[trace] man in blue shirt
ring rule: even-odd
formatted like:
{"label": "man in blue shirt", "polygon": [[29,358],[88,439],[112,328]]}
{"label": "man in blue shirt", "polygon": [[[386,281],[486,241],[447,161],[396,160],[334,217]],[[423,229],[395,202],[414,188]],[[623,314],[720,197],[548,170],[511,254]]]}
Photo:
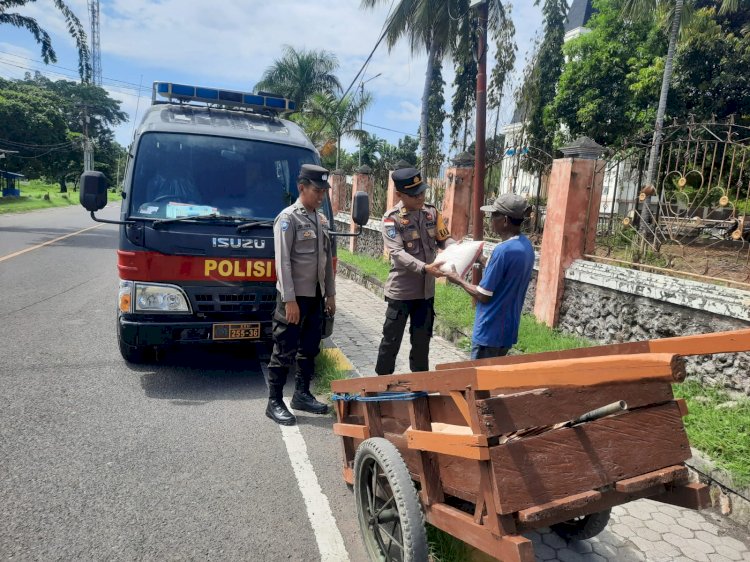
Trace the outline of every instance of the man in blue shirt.
{"label": "man in blue shirt", "polygon": [[531,243],[521,232],[521,225],[530,207],[522,196],[511,194],[502,194],[496,198],[493,204],[481,207],[482,212],[491,213],[492,228],[503,241],[494,248],[489,260],[480,255],[480,260],[486,268],[478,286],[468,283],[455,272],[445,275],[448,279],[464,288],[477,302],[473,333],[471,359],[504,356],[517,341],[522,308],[532,273],[535,257]]}

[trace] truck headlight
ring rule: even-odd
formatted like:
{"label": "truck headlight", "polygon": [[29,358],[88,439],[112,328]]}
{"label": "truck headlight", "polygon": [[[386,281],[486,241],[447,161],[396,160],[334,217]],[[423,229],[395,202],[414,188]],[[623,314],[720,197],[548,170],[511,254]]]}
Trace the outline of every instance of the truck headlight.
{"label": "truck headlight", "polygon": [[135,283],[134,312],[190,313],[190,309],[187,298],[181,288],[175,286],[158,284],[153,284]]}

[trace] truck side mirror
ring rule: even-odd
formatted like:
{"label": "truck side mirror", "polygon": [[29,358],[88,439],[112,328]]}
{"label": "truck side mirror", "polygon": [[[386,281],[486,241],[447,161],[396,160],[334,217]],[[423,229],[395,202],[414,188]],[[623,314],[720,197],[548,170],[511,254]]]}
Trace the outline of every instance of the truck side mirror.
{"label": "truck side mirror", "polygon": [[100,210],[106,206],[107,202],[107,180],[102,172],[94,171],[87,171],[82,174],[80,182],[80,203],[87,211],[94,212]]}
{"label": "truck side mirror", "polygon": [[369,220],[370,213],[369,204],[369,197],[367,193],[363,191],[360,191],[355,193],[352,206],[352,219],[354,223],[360,226],[366,225]]}

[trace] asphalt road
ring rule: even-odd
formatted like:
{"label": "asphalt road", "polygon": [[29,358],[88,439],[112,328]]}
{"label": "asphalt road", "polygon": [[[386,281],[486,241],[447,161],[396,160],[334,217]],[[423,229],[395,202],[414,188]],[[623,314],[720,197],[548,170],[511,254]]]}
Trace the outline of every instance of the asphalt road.
{"label": "asphalt road", "polygon": [[[332,434],[333,417],[300,416],[299,428],[315,479],[323,494],[311,501],[300,489],[298,470],[290,460],[288,435],[264,416],[266,389],[258,360],[251,351],[210,349],[167,355],[159,365],[135,368],[121,360],[115,338],[116,262],[117,226],[105,225],[70,236],[66,236],[96,225],[79,206],[17,215],[0,215],[0,560],[164,560],[168,559],[259,560],[321,560],[321,538],[311,523],[326,506],[310,504],[327,500],[347,552],[340,556],[322,556],[328,560],[364,560],[352,496],[340,477],[339,441]],[[115,219],[117,206],[109,206],[100,215]]]}

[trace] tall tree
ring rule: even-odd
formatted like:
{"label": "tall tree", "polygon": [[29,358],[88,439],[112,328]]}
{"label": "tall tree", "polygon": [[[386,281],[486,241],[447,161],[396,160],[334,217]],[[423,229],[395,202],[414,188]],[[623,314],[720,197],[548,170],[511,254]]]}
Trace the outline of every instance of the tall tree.
{"label": "tall tree", "polygon": [[261,80],[254,86],[254,91],[266,91],[281,95],[296,102],[297,111],[301,111],[312,95],[318,93],[333,94],[341,91],[341,86],[335,74],[339,66],[337,57],[332,53],[322,50],[314,50],[296,49],[286,44],[281,58],[277,59],[265,70]]}
{"label": "tall tree", "polygon": [[[654,185],[657,161],[661,143],[663,125],[667,104],[667,99],[674,66],[674,59],[678,41],[685,0],[626,0],[624,7],[624,13],[632,20],[652,14],[661,9],[667,9],[671,11],[669,38],[669,45],[665,61],[660,94],[646,176],[645,185]],[[725,13],[737,10],[741,4],[746,4],[746,0],[720,0],[720,12]],[[694,3],[690,3],[691,8]]]}
{"label": "tall tree", "polygon": [[456,52],[454,56],[456,64],[456,72],[453,84],[454,92],[452,99],[452,111],[450,119],[451,129],[451,147],[465,151],[467,147],[467,131],[471,116],[476,104],[476,84],[478,67],[475,55],[478,46],[477,27],[477,21],[465,17],[462,22],[464,27],[458,41]]}
{"label": "tall tree", "polygon": [[[40,27],[37,21],[33,18],[13,12],[8,12],[9,9],[20,8],[37,0],[0,0],[0,24],[8,24],[15,27],[27,29],[34,37],[36,41],[41,47],[41,55],[44,62],[48,64],[57,62],[57,56],[53,48],[51,39],[47,31]],[[68,31],[76,43],[79,59],[79,74],[82,81],[87,82],[91,80],[91,73],[90,56],[85,31],[79,19],[63,0],[52,0],[52,4],[64,17]]]}
{"label": "tall tree", "polygon": [[[562,72],[564,60],[562,48],[564,40],[564,23],[567,16],[568,6],[566,0],[544,0],[542,8],[544,19],[544,34],[531,75],[534,86],[528,89],[528,96],[525,101],[525,105],[528,109],[528,117],[527,132],[528,144],[548,154],[552,154],[555,135],[557,131],[557,123],[550,119],[550,106],[555,97],[557,83]],[[538,168],[534,160],[529,159],[526,164],[532,168]],[[535,5],[539,5],[543,0],[535,0]]]}
{"label": "tall tree", "polygon": [[358,127],[361,112],[367,109],[371,104],[373,99],[370,93],[365,92],[361,97],[348,94],[342,98],[330,93],[316,93],[312,95],[305,107],[305,111],[310,113],[313,117],[324,120],[324,130],[328,133],[329,138],[336,141],[336,170],[339,166],[340,144],[342,137],[349,135],[359,138],[364,134]]}
{"label": "tall tree", "polygon": [[[446,56],[452,57],[456,50],[464,18],[474,17],[469,6],[469,0],[399,0],[386,22],[385,37],[390,50],[403,37],[407,37],[412,54],[425,52],[427,56],[427,65],[423,90],[420,126],[420,134],[422,146],[422,162],[423,172],[430,159],[429,150],[430,143],[429,136],[430,132],[429,121],[430,103],[434,74],[434,66]],[[496,30],[505,11],[501,0],[488,0],[488,26],[490,30]],[[372,9],[388,0],[361,0],[361,6],[366,9]]]}

